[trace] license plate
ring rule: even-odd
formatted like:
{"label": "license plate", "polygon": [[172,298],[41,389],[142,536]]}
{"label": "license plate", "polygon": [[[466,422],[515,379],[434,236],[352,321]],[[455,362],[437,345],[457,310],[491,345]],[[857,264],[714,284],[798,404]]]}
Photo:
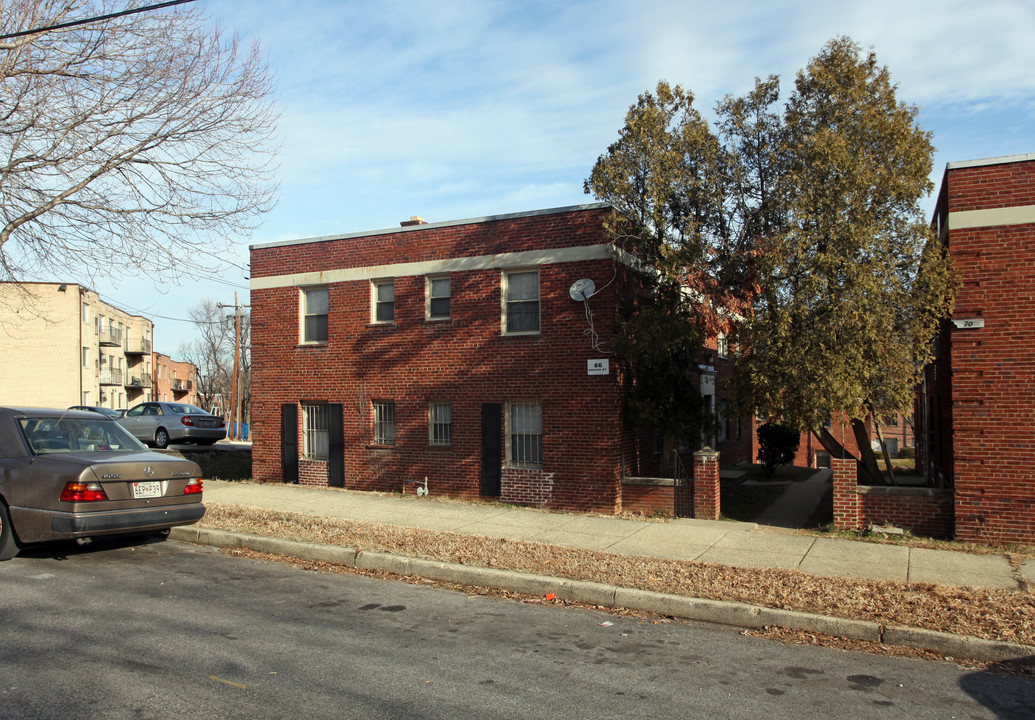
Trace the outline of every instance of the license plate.
{"label": "license plate", "polygon": [[132,483],[134,499],[151,498],[162,497],[161,484],[157,481],[144,481]]}

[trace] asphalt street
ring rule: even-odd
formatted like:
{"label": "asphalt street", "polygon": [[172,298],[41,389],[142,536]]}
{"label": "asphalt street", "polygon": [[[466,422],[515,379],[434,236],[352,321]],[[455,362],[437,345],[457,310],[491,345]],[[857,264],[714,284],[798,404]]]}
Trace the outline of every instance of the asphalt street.
{"label": "asphalt street", "polygon": [[960,669],[955,665],[789,645],[746,636],[730,628],[690,622],[662,621],[483,596],[349,574],[317,573],[289,563],[260,561],[181,543],[106,541],[83,549],[68,545],[37,547],[0,566],[0,718],[296,718],[608,718],[765,717],[804,720],[834,716],[936,718],[1028,718],[1035,703],[1035,684],[1032,680]]}

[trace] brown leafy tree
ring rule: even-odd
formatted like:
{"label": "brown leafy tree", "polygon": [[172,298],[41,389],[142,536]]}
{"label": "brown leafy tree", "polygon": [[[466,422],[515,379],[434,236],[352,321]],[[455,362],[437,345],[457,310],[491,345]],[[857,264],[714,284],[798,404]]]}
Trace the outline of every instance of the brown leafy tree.
{"label": "brown leafy tree", "polygon": [[53,27],[145,4],[136,0],[117,4],[109,0],[13,0],[0,4],[0,35],[38,29],[35,33],[0,40],[0,280],[67,275],[70,268],[90,276],[98,272],[161,275],[165,281],[215,268],[231,241],[249,233],[274,201],[275,192],[276,115],[272,102],[273,83],[257,44],[243,48],[236,36],[225,36],[189,5],[60,28]]}
{"label": "brown leafy tree", "polygon": [[713,418],[703,416],[704,407],[690,371],[704,361],[704,338],[721,330],[728,331],[732,314],[745,308],[751,295],[748,228],[730,199],[734,180],[733,157],[694,106],[692,93],[662,81],[653,93],[643,93],[628,112],[618,140],[597,161],[584,189],[616,207],[607,229],[615,244],[639,258],[640,289],[621,306],[618,331],[611,347],[623,366],[632,418],[642,427],[657,430],[662,434],[665,458],[673,446],[708,430]]}
{"label": "brown leafy tree", "polygon": [[[693,108],[690,92],[660,82],[656,94],[645,93],[631,109],[618,139],[597,162],[585,188],[617,209],[610,231],[616,243],[640,257],[651,284],[675,283],[684,291],[652,294],[653,313],[664,320],[669,345],[677,348],[716,330],[734,330],[740,411],[763,410],[771,419],[815,434],[829,451],[841,456],[846,450],[823,425],[832,416],[847,415],[859,441],[863,471],[874,482],[881,480],[864,425],[867,418],[909,409],[920,367],[927,361],[937,321],[951,312],[955,285],[950,261],[921,216],[919,202],[931,189],[932,148],[929,133],[916,126],[917,108],[898,101],[889,72],[848,38],[835,38],[800,72],[786,105],[779,107],[779,78],[758,79],[747,96],[726,98],[717,106],[717,134]],[[621,326],[616,348],[631,372],[647,358],[658,368],[658,333],[645,332],[642,324]],[[632,388],[641,408],[651,406],[651,387],[678,387],[677,376],[687,368],[671,352],[670,378]],[[657,403],[655,421],[663,424],[667,406]]]}

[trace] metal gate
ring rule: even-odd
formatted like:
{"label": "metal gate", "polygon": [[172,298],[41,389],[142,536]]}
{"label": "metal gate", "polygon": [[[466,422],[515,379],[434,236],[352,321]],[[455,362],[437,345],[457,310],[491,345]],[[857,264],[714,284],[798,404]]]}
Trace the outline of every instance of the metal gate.
{"label": "metal gate", "polygon": [[679,455],[678,450],[673,450],[673,493],[674,503],[673,512],[676,517],[694,518],[694,485],[692,473],[688,472],[684,463]]}

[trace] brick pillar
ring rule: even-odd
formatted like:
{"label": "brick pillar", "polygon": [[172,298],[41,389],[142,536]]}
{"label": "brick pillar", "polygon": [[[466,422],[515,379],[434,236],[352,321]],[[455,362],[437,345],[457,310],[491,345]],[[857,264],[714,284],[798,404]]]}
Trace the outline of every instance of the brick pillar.
{"label": "brick pillar", "polygon": [[706,447],[694,453],[693,465],[694,511],[694,517],[698,519],[718,520],[720,516],[720,488],[719,453],[710,448]]}
{"label": "brick pillar", "polygon": [[857,461],[853,458],[831,458],[833,474],[833,491],[834,523],[835,529],[845,531],[853,531],[861,529],[859,498],[857,490]]}

